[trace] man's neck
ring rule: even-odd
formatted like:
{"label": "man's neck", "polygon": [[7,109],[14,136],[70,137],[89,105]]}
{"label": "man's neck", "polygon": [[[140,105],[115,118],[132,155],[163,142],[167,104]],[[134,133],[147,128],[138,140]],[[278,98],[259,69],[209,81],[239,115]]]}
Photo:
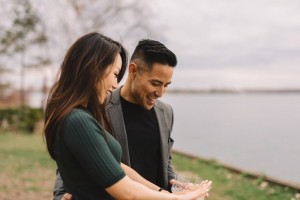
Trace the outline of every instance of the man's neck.
{"label": "man's neck", "polygon": [[122,87],[121,86],[120,92],[120,96],[124,99],[129,102],[132,102],[133,103],[130,96],[130,84],[128,83],[128,79]]}

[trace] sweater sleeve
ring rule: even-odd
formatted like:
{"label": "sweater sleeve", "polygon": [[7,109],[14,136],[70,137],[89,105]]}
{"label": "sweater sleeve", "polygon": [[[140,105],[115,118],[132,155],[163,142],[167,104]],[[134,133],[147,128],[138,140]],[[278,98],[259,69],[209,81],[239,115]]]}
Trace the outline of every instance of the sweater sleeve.
{"label": "sweater sleeve", "polygon": [[106,188],[112,185],[117,182],[125,176],[125,174],[116,158],[113,155],[106,142],[101,129],[100,125],[91,115],[84,111],[79,110],[75,112],[73,111],[68,115],[64,122],[63,133],[63,138],[68,149],[74,156],[81,166],[100,187]]}

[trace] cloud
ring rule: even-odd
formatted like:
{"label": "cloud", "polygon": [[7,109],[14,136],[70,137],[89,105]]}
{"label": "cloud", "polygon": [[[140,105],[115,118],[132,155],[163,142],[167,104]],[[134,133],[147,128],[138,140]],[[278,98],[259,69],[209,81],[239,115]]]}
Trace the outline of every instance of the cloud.
{"label": "cloud", "polygon": [[232,0],[224,1],[220,0],[200,1],[187,0],[187,1],[174,0],[172,1],[160,1],[160,12],[161,23],[165,23],[165,29],[162,30],[167,38],[167,45],[175,51],[179,58],[179,63],[185,67],[194,67],[199,68],[214,67],[218,68],[227,67],[231,67],[244,68],[265,65],[271,66],[271,64],[287,66],[285,62],[290,66],[300,66],[300,61],[299,57],[300,49],[300,2],[296,0],[289,0],[285,1],[281,0],[260,0],[244,1]]}

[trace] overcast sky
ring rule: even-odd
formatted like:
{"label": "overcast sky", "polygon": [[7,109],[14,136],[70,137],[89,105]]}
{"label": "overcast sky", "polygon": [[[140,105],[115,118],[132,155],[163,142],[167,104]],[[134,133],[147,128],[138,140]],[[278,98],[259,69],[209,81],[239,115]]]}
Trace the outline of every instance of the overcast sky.
{"label": "overcast sky", "polygon": [[235,87],[239,88],[244,87],[300,87],[300,1],[296,0],[200,0],[165,0],[163,1],[156,1],[157,10],[155,11],[157,23],[161,23],[160,27],[164,37],[162,39],[178,56],[179,64],[174,75],[173,86],[182,87]]}
{"label": "overcast sky", "polygon": [[[300,0],[294,0],[183,0],[139,0],[151,11],[148,22],[152,32],[148,33],[133,32],[128,35],[122,35],[122,26],[129,26],[123,22],[119,28],[115,24],[110,30],[107,26],[104,33],[117,40],[121,40],[131,53],[138,40],[145,38],[150,38],[159,40],[176,53],[178,60],[173,79],[172,88],[209,88],[213,87],[250,88],[260,87],[267,88],[276,88],[293,87],[300,88]],[[56,2],[43,0],[44,1],[32,1],[38,4],[38,8],[47,20],[48,29],[55,35],[57,25],[61,24],[61,19],[69,19],[70,27],[76,29],[76,24],[72,19],[72,15],[63,1]],[[69,47],[63,46],[65,39],[57,36],[57,41],[51,48],[59,48],[65,51]],[[28,84],[36,82],[38,75],[31,73],[33,78],[28,78]],[[59,60],[63,58],[63,53],[51,55]],[[45,72],[50,78],[54,78],[55,73]]]}

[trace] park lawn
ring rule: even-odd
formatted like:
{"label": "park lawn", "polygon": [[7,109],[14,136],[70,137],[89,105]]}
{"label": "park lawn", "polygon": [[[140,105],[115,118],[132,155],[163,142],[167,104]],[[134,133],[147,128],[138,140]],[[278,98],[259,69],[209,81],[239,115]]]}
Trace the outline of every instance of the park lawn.
{"label": "park lawn", "polygon": [[54,185],[55,175],[55,162],[51,160],[47,152],[41,135],[9,133],[0,133],[0,200],[25,199],[31,200],[40,199],[52,199],[52,189]]}
{"label": "park lawn", "polygon": [[[0,199],[5,200],[20,199],[24,200],[51,199],[55,178],[55,172],[56,168],[55,163],[49,156],[41,135],[35,134],[0,133]],[[177,172],[193,176],[198,176],[204,179],[208,179],[213,181],[213,187],[211,191],[209,199],[214,200],[294,200],[298,199],[297,191],[290,188],[270,184],[266,182],[261,178],[253,179],[244,174],[236,174],[226,169],[212,161],[205,161],[197,159],[193,159],[182,156],[178,154],[173,154],[174,165]]]}
{"label": "park lawn", "polygon": [[207,180],[213,180],[213,186],[211,190],[209,199],[212,200],[293,200],[300,199],[300,191],[286,187],[273,184],[264,181],[263,177],[254,178],[249,176],[246,174],[236,173],[227,169],[226,169],[214,161],[206,161],[194,158],[188,158],[179,154],[173,154],[173,162],[177,172],[178,171],[189,176],[196,176],[202,179]]}

